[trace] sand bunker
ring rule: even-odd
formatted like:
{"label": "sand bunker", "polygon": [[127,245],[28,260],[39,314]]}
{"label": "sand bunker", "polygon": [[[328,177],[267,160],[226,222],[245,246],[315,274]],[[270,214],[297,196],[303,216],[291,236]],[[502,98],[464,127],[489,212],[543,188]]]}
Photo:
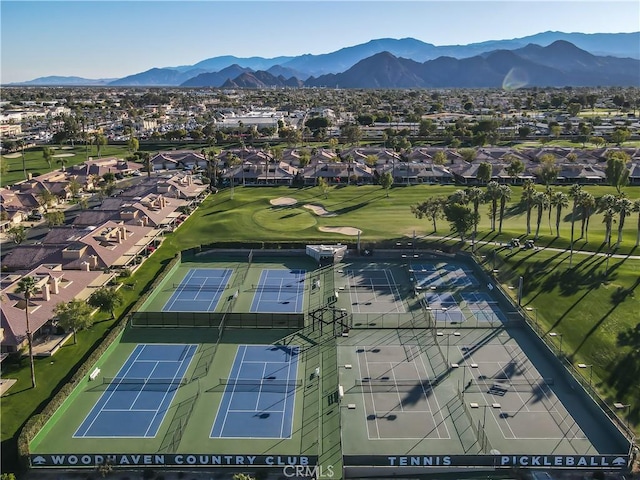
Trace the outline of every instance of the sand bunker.
{"label": "sand bunker", "polygon": [[287,197],[280,197],[275,199],[269,200],[272,205],[280,206],[284,206],[295,205],[297,202],[297,200],[293,198]]}
{"label": "sand bunker", "polygon": [[324,207],[318,205],[308,204],[304,204],[303,207],[310,210],[315,214],[319,216],[326,217],[330,217],[337,216],[337,214],[336,213],[327,211]]}
{"label": "sand bunker", "polygon": [[71,157],[76,155],[73,153],[62,153],[61,154],[57,154],[53,155],[54,158],[67,157]]}
{"label": "sand bunker", "polygon": [[21,157],[21,153],[12,153],[8,154],[2,156],[5,158],[12,159]]}
{"label": "sand bunker", "polygon": [[339,233],[344,235],[355,236],[362,232],[361,230],[353,227],[319,227],[319,231],[334,233]]}

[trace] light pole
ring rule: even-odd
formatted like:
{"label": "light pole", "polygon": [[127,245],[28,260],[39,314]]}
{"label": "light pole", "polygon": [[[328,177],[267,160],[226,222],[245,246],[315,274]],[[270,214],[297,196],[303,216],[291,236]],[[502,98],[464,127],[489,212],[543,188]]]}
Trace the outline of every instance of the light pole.
{"label": "light pole", "polygon": [[629,429],[629,425],[630,419],[629,421],[630,410],[631,404],[624,404],[620,402],[616,402],[613,404],[615,408],[619,410],[623,409],[627,410],[626,419],[626,425],[628,431]]}
{"label": "light pole", "polygon": [[456,336],[461,336],[460,332],[446,333],[438,331],[436,335],[439,337],[446,336],[446,362],[447,366],[450,366],[449,361],[449,348],[450,342],[449,338],[451,335]]}
{"label": "light pole", "polygon": [[591,389],[592,385],[592,380],[593,366],[594,365],[590,364],[579,363],[577,366],[581,369],[589,368],[590,369],[589,374],[589,386]]}
{"label": "light pole", "polygon": [[561,358],[562,354],[562,349],[563,335],[562,333],[550,332],[549,335],[551,337],[558,337],[560,338],[559,349],[559,355]]}

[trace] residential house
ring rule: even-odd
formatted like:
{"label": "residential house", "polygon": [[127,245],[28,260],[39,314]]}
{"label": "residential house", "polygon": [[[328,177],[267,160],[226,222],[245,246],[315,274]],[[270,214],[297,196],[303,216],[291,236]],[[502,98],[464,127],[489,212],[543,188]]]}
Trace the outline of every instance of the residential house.
{"label": "residential house", "polygon": [[91,293],[104,284],[107,279],[103,273],[98,271],[64,271],[59,264],[44,264],[22,274],[3,274],[0,285],[0,294],[1,298],[0,307],[0,320],[4,335],[1,344],[1,352],[6,353],[16,352],[27,345],[27,334],[25,310],[27,305],[23,294],[17,293],[18,283],[23,276],[33,276],[37,281],[38,292],[29,300],[29,326],[36,344],[41,337],[56,332],[56,327],[52,322],[55,307],[58,303],[67,302],[73,299],[85,300]]}

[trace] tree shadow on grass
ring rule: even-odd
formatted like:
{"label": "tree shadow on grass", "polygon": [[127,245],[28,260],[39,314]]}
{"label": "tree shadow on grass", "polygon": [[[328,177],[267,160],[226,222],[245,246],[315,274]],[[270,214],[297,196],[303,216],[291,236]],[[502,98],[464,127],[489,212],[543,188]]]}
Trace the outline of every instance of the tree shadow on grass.
{"label": "tree shadow on grass", "polygon": [[[640,376],[640,322],[633,327],[619,333],[617,337],[617,345],[622,351],[618,357],[616,365],[610,370],[611,374],[606,382],[623,396],[633,392],[633,390],[639,388],[637,380]],[[635,407],[636,416],[640,409],[640,405],[636,401],[636,405],[632,405],[632,409]]]}
{"label": "tree shadow on grass", "polygon": [[523,203],[519,202],[519,203],[514,204],[509,207],[505,209],[504,218],[509,218],[514,216],[518,216],[526,213],[526,205]]}

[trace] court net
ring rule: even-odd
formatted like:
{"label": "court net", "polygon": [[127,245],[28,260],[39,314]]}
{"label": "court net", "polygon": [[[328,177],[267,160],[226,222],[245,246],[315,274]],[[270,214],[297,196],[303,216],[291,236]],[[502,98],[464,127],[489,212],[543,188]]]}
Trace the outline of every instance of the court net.
{"label": "court net", "polygon": [[232,387],[236,391],[276,392],[286,392],[294,390],[304,384],[301,379],[288,380],[278,379],[259,379],[229,378],[220,378],[219,381],[220,385]]}
{"label": "court net", "polygon": [[144,389],[150,389],[154,388],[164,390],[177,388],[188,383],[187,379],[183,378],[178,379],[168,378],[145,378],[123,377],[103,377],[103,384],[119,388]]}
{"label": "court net", "polygon": [[392,294],[398,291],[398,287],[385,284],[386,285],[356,286],[342,286],[338,288],[339,291],[356,292],[370,292],[381,291],[387,293]]}
{"label": "court net", "polygon": [[308,289],[307,285],[299,284],[289,284],[285,285],[252,285],[250,291],[269,292],[282,292],[294,293],[303,291]]}
{"label": "court net", "polygon": [[212,284],[200,285],[190,284],[186,284],[174,283],[173,288],[177,290],[190,291],[219,291],[228,288],[228,284],[218,284],[220,285]]}
{"label": "court net", "polygon": [[432,380],[428,379],[387,379],[365,379],[357,379],[355,382],[355,386],[370,392],[386,392],[407,391],[415,389],[423,390],[432,389]]}
{"label": "court net", "polygon": [[496,395],[503,395],[509,391],[518,392],[544,392],[549,391],[554,384],[554,378],[543,378],[545,379],[529,380],[495,379],[474,380],[463,390],[466,392],[479,392],[490,393]]}

